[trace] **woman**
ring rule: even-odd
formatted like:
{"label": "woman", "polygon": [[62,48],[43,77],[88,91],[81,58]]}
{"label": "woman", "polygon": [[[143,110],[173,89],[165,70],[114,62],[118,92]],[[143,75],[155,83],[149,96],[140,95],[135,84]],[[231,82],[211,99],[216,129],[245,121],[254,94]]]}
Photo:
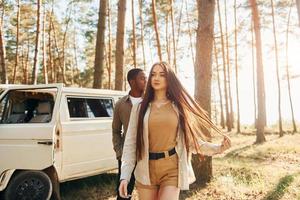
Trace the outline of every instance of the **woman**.
{"label": "woman", "polygon": [[189,190],[189,184],[195,181],[195,178],[191,164],[191,153],[210,155],[221,153],[230,147],[230,139],[225,135],[221,145],[204,142],[211,139],[210,128],[220,133],[219,129],[210,121],[206,113],[193,99],[182,86],[175,74],[169,65],[164,62],[160,62],[153,65],[151,69],[144,97],[142,102],[132,108],[128,129],[123,149],[121,173],[119,192],[123,198],[128,198],[127,193],[127,186],[131,173],[135,168],[136,185],[140,200],[171,199],[178,199],[180,190]]}

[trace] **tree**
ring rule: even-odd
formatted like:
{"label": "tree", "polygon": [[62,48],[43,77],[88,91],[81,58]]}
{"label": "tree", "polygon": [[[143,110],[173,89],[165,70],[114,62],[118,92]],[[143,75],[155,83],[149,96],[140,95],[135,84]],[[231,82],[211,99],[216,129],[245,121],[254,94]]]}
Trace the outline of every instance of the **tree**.
{"label": "tree", "polygon": [[62,46],[62,63],[63,61],[62,65],[60,65],[62,69],[60,70],[62,70],[62,74],[60,75],[62,75],[63,83],[67,84],[66,75],[66,50],[67,34],[69,29],[69,25],[71,20],[71,16],[72,10],[71,8],[66,17],[66,22],[65,29],[63,33]]}
{"label": "tree", "polygon": [[224,83],[224,87],[225,103],[226,121],[227,130],[230,131],[231,131],[231,124],[230,120],[231,118],[229,112],[228,94],[227,85],[226,65],[225,53],[225,50],[224,45],[225,47],[223,36],[222,22],[220,10],[219,0],[217,0],[218,13],[219,19],[220,34],[221,42],[222,51],[223,65]]}
{"label": "tree", "polygon": [[110,1],[106,2],[108,3],[107,8],[108,6],[108,14],[107,12],[108,18],[107,17],[108,23],[108,54],[107,52],[108,56],[108,79],[109,77],[108,84],[109,85],[108,89],[111,89],[111,80],[112,76],[111,78],[112,68],[112,44],[111,27],[111,12]]}
{"label": "tree", "polygon": [[299,27],[300,25],[300,0],[296,0],[297,11],[298,13]]}
{"label": "tree", "polygon": [[156,10],[156,0],[152,0],[152,9],[153,23],[155,31],[157,46],[157,51],[159,58],[160,61],[162,61],[161,45],[160,44],[159,32],[157,23]]}
{"label": "tree", "polygon": [[99,14],[97,30],[96,51],[94,66],[94,79],[93,88],[100,88],[102,87],[102,83],[104,68],[104,58],[105,38],[105,25],[107,6],[107,0],[100,0],[99,3]]}
{"label": "tree", "polygon": [[170,1],[170,5],[171,11],[170,10],[171,15],[171,19],[172,33],[172,37],[173,43],[172,41],[173,47],[173,66],[175,69],[176,74],[177,72],[176,57],[176,44],[178,43],[175,43],[175,32],[174,17],[173,4],[173,0],[168,0]]}
{"label": "tree", "polygon": [[139,0],[139,14],[140,18],[141,32],[141,43],[142,47],[143,59],[144,70],[146,70],[146,63],[145,54],[144,39],[144,27],[143,16],[142,16],[143,14],[142,9],[143,7],[142,0]]}
{"label": "tree", "polygon": [[292,117],[293,129],[293,133],[296,133],[297,131],[297,129],[294,116],[294,112],[292,99],[291,94],[290,78],[289,71],[289,65],[288,60],[289,62],[288,53],[289,36],[289,32],[290,16],[291,14],[292,2],[289,10],[287,23],[286,38],[286,66],[286,73],[288,86],[289,98],[290,105]]}
{"label": "tree", "polygon": [[116,46],[116,61],[115,80],[115,89],[118,90],[122,90],[123,88],[123,73],[124,53],[124,40],[125,22],[126,4],[126,0],[119,0],[118,5],[118,18],[117,27]]}
{"label": "tree", "polygon": [[[214,13],[215,1],[211,0],[197,0],[198,16],[198,23],[197,36],[196,49],[195,74],[195,100],[199,103],[201,107],[207,111],[209,116],[211,116],[211,87],[212,65],[212,51],[213,47],[214,27]],[[196,178],[198,182],[207,182],[211,179],[212,175],[212,161],[211,157],[205,157],[203,161],[200,161],[198,155],[193,155],[193,162],[192,162]]]}
{"label": "tree", "polygon": [[[54,82],[57,82],[59,79],[59,67],[60,67],[61,69],[62,68],[61,59],[61,57],[58,45],[56,29],[54,25],[54,20],[51,21],[53,33],[54,47],[55,50],[57,54],[57,61],[56,63],[55,61],[54,64],[53,68],[54,78]],[[58,67],[57,68],[57,63],[58,61],[58,65],[60,66]]]}
{"label": "tree", "polygon": [[195,64],[195,60],[194,56],[195,58],[194,53],[194,48],[192,38],[192,33],[190,25],[190,21],[189,17],[188,6],[187,0],[185,0],[185,5],[187,18],[188,30],[189,37],[190,41],[190,47],[192,59],[194,66]]}
{"label": "tree", "polygon": [[20,2],[21,1],[17,0],[17,15],[16,30],[17,28],[16,35],[16,46],[15,59],[15,63],[13,73],[13,77],[12,81],[13,85],[15,83],[16,75],[17,68],[19,59],[19,34],[20,18]]}
{"label": "tree", "polygon": [[220,119],[220,123],[223,129],[225,128],[224,116],[223,105],[223,99],[221,85],[219,69],[218,56],[218,54],[216,46],[215,37],[214,40],[214,51],[216,66],[217,74],[218,90],[220,98],[220,105],[221,113],[220,111],[221,116]]}
{"label": "tree", "polygon": [[165,32],[166,38],[165,36],[166,44],[166,49],[168,61],[168,63],[171,63],[171,55],[170,50],[169,37],[169,33],[168,29],[169,25],[169,15],[170,14],[166,13],[165,18]]}
{"label": "tree", "polygon": [[282,121],[281,106],[281,93],[280,80],[279,69],[278,52],[277,42],[276,31],[275,21],[274,10],[273,0],[271,0],[272,19],[273,30],[274,42],[275,50],[275,54],[276,72],[277,77],[278,95],[278,106],[279,124],[279,134],[281,138],[283,135]]}
{"label": "tree", "polygon": [[236,79],[236,89],[237,107],[237,133],[239,133],[241,132],[240,127],[240,114],[239,97],[239,84],[238,67],[238,57],[237,52],[238,54],[237,43],[237,23],[236,10],[237,12],[236,0],[234,0],[234,19],[235,29],[234,33],[235,49],[235,61]]}
{"label": "tree", "polygon": [[253,21],[251,19],[251,48],[252,52],[251,50],[252,66],[252,77],[253,93],[253,102],[254,106],[253,104],[254,110],[254,127],[257,128],[257,112],[256,95],[255,76],[255,55],[253,54],[255,54],[254,50],[255,52],[254,41],[254,33],[253,29],[254,29],[253,25]]}
{"label": "tree", "polygon": [[135,19],[134,4],[134,0],[131,0],[131,4],[132,18],[132,32],[133,36],[132,41],[133,59],[134,67],[135,68],[137,67],[136,58],[136,37],[135,28],[136,30],[135,23]]}
{"label": "tree", "polygon": [[225,11],[225,30],[226,48],[226,58],[227,68],[228,86],[228,93],[229,101],[230,111],[229,115],[230,119],[229,121],[230,125],[230,129],[234,127],[233,124],[233,105],[232,100],[231,83],[231,77],[230,73],[231,69],[230,62],[230,53],[229,49],[228,34],[228,28],[227,21],[228,23],[227,16],[227,0],[224,1]]}
{"label": "tree", "polygon": [[6,68],[6,64],[5,60],[6,56],[4,40],[3,31],[3,21],[5,8],[4,7],[4,2],[1,3],[2,9],[1,21],[0,26],[0,56],[1,72],[1,83],[6,84],[8,83],[7,72]]}
{"label": "tree", "polygon": [[256,50],[257,72],[257,95],[258,113],[257,124],[256,139],[256,143],[262,143],[266,141],[266,139],[264,133],[265,122],[266,117],[265,104],[265,97],[264,74],[263,65],[262,48],[261,39],[260,20],[259,13],[257,5],[256,0],[249,0],[252,12],[252,19],[254,24],[254,28],[256,44]]}
{"label": "tree", "polygon": [[53,84],[55,80],[54,68],[53,70],[54,67],[53,65],[52,50],[52,42],[51,38],[52,24],[53,6],[50,13],[49,12],[48,29],[48,64],[50,71],[50,79]]}
{"label": "tree", "polygon": [[44,83],[47,84],[48,84],[48,71],[46,59],[46,40],[45,42],[46,38],[45,39],[46,32],[45,28],[46,18],[46,8],[44,3],[43,14],[43,24],[42,28],[43,27],[42,31],[43,35],[43,41],[42,45],[43,44],[42,48],[43,54],[43,69]]}
{"label": "tree", "polygon": [[38,59],[39,47],[39,43],[40,27],[40,0],[37,0],[37,16],[36,33],[35,46],[34,57],[34,61],[32,73],[32,84],[37,84],[38,68]]}

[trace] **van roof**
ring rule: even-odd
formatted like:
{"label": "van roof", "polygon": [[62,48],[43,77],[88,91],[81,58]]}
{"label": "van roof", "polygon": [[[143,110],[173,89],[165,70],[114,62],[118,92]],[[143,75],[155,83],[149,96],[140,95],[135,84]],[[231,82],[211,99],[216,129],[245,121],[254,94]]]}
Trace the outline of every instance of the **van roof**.
{"label": "van roof", "polygon": [[63,92],[70,93],[82,93],[97,94],[101,93],[102,94],[119,95],[124,95],[127,93],[124,91],[113,90],[105,89],[100,89],[88,88],[84,88],[68,87],[63,87],[62,90]]}
{"label": "van roof", "polygon": [[27,89],[42,88],[46,87],[49,88],[53,87],[57,87],[62,89],[62,92],[71,93],[76,93],[95,94],[101,94],[120,95],[124,95],[127,93],[124,91],[112,90],[106,89],[102,89],[86,88],[70,87],[66,87],[61,83],[54,83],[52,84],[47,84],[29,85],[23,85],[5,84],[0,84],[0,88],[19,89]]}
{"label": "van roof", "polygon": [[18,84],[0,84],[0,88],[3,89],[10,88],[8,87],[20,86],[24,86],[26,85]]}

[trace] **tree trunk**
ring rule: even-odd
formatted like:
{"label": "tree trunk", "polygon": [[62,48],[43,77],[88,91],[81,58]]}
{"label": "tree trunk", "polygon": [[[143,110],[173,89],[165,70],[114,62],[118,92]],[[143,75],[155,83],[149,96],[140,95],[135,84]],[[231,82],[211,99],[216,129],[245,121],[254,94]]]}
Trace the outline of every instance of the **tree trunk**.
{"label": "tree trunk", "polygon": [[46,33],[45,32],[46,15],[46,7],[44,3],[43,16],[43,50],[42,48],[43,52],[43,67],[44,83],[47,84],[48,84],[48,71],[46,59],[46,51],[45,36]]}
{"label": "tree trunk", "polygon": [[150,55],[150,59],[151,63],[154,63],[152,51],[152,46],[151,48],[152,44],[151,40],[152,42],[152,40],[150,36],[149,34],[148,38],[147,42],[148,40],[148,44]]}
{"label": "tree trunk", "polygon": [[177,73],[176,58],[176,49],[175,36],[175,32],[174,17],[173,4],[173,0],[169,0],[171,11],[170,9],[171,15],[171,22],[172,32],[172,36],[173,52],[173,66],[175,70],[176,74]]}
{"label": "tree trunk", "polygon": [[289,98],[291,111],[292,117],[293,129],[293,133],[296,133],[297,131],[297,129],[294,116],[293,104],[291,95],[290,82],[289,69],[289,65],[288,60],[289,62],[288,55],[288,51],[289,35],[289,27],[290,21],[291,9],[293,4],[291,2],[291,5],[289,11],[287,24],[286,37],[286,60],[286,73],[288,85]]}
{"label": "tree trunk", "polygon": [[216,47],[215,38],[214,39],[214,52],[216,65],[217,73],[218,87],[220,102],[221,113],[219,114],[221,114],[220,119],[220,123],[223,129],[225,128],[224,116],[223,105],[223,98],[222,94],[221,85],[219,69],[218,56],[218,52]]}
{"label": "tree trunk", "polygon": [[226,120],[227,131],[230,132],[232,127],[231,126],[229,111],[228,97],[227,88],[227,84],[226,67],[225,50],[224,45],[225,47],[223,36],[222,24],[221,17],[220,9],[219,0],[217,0],[218,14],[219,20],[220,34],[222,50],[223,66],[224,82],[224,86],[225,102]]}
{"label": "tree trunk", "polygon": [[261,37],[260,24],[260,20],[259,13],[257,5],[256,0],[249,0],[252,12],[252,17],[254,25],[256,45],[256,49],[257,71],[257,91],[258,113],[257,126],[256,139],[256,143],[262,143],[266,141],[266,139],[264,133],[264,129],[266,121],[265,102],[264,76],[263,65],[262,50]]}
{"label": "tree trunk", "polygon": [[235,29],[234,33],[235,47],[235,61],[236,79],[236,90],[237,112],[237,133],[239,133],[241,132],[240,127],[240,114],[239,97],[239,84],[238,67],[238,57],[237,52],[238,54],[237,43],[237,21],[236,10],[237,12],[236,5],[236,0],[234,0],[234,19]]}
{"label": "tree trunk", "polygon": [[133,56],[134,68],[138,67],[137,66],[136,55],[136,37],[135,28],[136,30],[135,24],[135,20],[134,5],[134,0],[131,0],[131,4],[132,18],[132,29],[133,37],[132,42]]}
{"label": "tree trunk", "polygon": [[108,21],[108,75],[109,81],[108,79],[109,89],[111,89],[111,87],[112,83],[111,85],[112,80],[111,82],[112,77],[111,72],[112,74],[112,44],[111,27],[111,12],[110,1],[106,2],[108,3],[107,8],[108,6],[108,19],[107,17]]}
{"label": "tree trunk", "polygon": [[63,62],[61,68],[62,66],[62,75],[63,83],[65,84],[67,83],[66,76],[66,65],[65,50],[66,39],[68,31],[69,25],[71,18],[71,10],[70,12],[66,22],[66,26],[63,36],[62,52],[62,60]]}
{"label": "tree trunk", "polygon": [[299,27],[300,25],[300,0],[296,0],[296,3],[298,15]]}
{"label": "tree trunk", "polygon": [[282,121],[281,104],[281,92],[280,79],[279,70],[278,53],[277,41],[276,32],[275,20],[274,11],[274,7],[273,0],[271,0],[272,18],[273,30],[274,42],[275,50],[275,54],[276,72],[277,77],[278,95],[278,106],[279,124],[279,134],[281,138],[283,135]]}
{"label": "tree trunk", "polygon": [[[21,67],[23,74],[22,78],[23,76],[24,78],[25,72],[25,50],[24,46],[22,46],[21,51],[21,59],[18,61],[21,63]],[[24,79],[21,79],[20,83],[23,84],[24,83]]]}
{"label": "tree trunk", "polygon": [[109,84],[111,80],[110,79],[111,74],[110,74],[111,72],[110,71],[108,53],[108,48],[106,44],[104,47],[104,50],[105,64],[108,74],[108,80],[109,78],[107,85],[108,86],[104,88],[106,89],[110,89],[110,85]]}
{"label": "tree trunk", "polygon": [[58,68],[55,61],[54,64],[54,68],[53,66],[54,70],[55,82],[58,82],[59,80],[59,68],[63,69],[61,68],[63,68],[61,61],[60,51],[59,50],[56,37],[56,32],[55,27],[53,21],[51,22],[52,24],[52,28],[53,32],[54,42],[55,49],[57,53],[57,58],[59,65],[59,66]]}
{"label": "tree trunk", "polygon": [[71,85],[74,85],[75,81],[74,78],[75,72],[74,74],[75,69],[77,73],[78,67],[77,51],[77,47],[76,43],[77,39],[76,29],[76,25],[74,23],[73,38],[73,44],[74,60],[73,58],[74,65],[72,67],[72,72]]}
{"label": "tree trunk", "polygon": [[[215,1],[211,0],[197,0],[198,14],[198,22],[196,50],[195,75],[195,98],[199,103],[201,107],[207,111],[209,116],[211,116],[211,92],[212,60],[212,53],[214,32],[214,11]],[[212,174],[212,157],[205,157],[203,161],[200,161],[198,155],[193,155],[193,162],[192,162],[197,182],[207,182],[211,180]]]}
{"label": "tree trunk", "polygon": [[124,52],[124,40],[125,22],[126,4],[126,0],[119,0],[118,5],[118,18],[117,27],[116,46],[116,59],[115,78],[115,89],[118,90],[122,90],[123,88],[123,76],[124,78],[123,72]]}
{"label": "tree trunk", "polygon": [[4,4],[1,17],[0,30],[0,56],[1,72],[1,83],[4,84],[8,84],[8,80],[6,68],[6,61],[5,63],[6,56],[4,40],[3,30],[3,26],[4,10]]}
{"label": "tree trunk", "polygon": [[16,30],[17,28],[16,33],[16,44],[15,59],[15,63],[13,72],[13,76],[12,83],[14,84],[16,79],[17,65],[18,67],[19,57],[19,36],[20,20],[20,2],[21,1],[17,0],[17,17]]}
{"label": "tree trunk", "polygon": [[102,88],[102,82],[104,70],[104,58],[105,38],[105,22],[107,7],[107,0],[102,0],[100,1],[99,2],[99,14],[97,30],[96,50],[95,60],[94,65],[94,79],[93,88]]}
{"label": "tree trunk", "polygon": [[169,19],[168,21],[169,17],[169,14],[167,13],[165,17],[166,17],[165,24],[166,38],[165,36],[166,40],[166,49],[168,61],[169,64],[171,61],[170,49],[169,40],[169,34],[168,30],[169,24]]}
{"label": "tree trunk", "polygon": [[29,83],[28,70],[29,55],[30,49],[30,42],[28,37],[27,42],[27,49],[25,62],[24,77],[24,84],[28,84]]}
{"label": "tree trunk", "polygon": [[190,42],[190,46],[192,59],[194,67],[195,67],[195,63],[194,48],[192,38],[193,38],[192,35],[192,33],[190,25],[189,13],[187,4],[187,0],[185,0],[186,13],[187,17],[188,31]]}
{"label": "tree trunk", "polygon": [[32,84],[36,85],[37,84],[38,68],[38,61],[39,47],[39,43],[40,27],[40,4],[41,0],[37,0],[37,24],[36,35],[35,46],[34,57],[34,61],[32,73]]}
{"label": "tree trunk", "polygon": [[227,18],[227,0],[224,1],[225,11],[225,29],[226,47],[226,59],[227,67],[228,85],[228,93],[229,101],[230,111],[229,115],[230,119],[230,124],[231,128],[235,128],[234,127],[233,121],[234,123],[233,114],[233,105],[232,100],[231,83],[231,74],[230,76],[231,70],[230,57],[229,46],[228,37]]}
{"label": "tree trunk", "polygon": [[178,49],[179,39],[181,35],[181,24],[183,12],[183,7],[184,1],[181,1],[180,13],[179,13],[177,29],[177,35],[175,43],[176,47],[175,45],[176,53]]}
{"label": "tree trunk", "polygon": [[140,17],[141,33],[141,42],[142,46],[143,60],[144,70],[146,70],[146,60],[145,55],[144,40],[144,27],[143,18],[142,14],[143,16],[142,9],[142,0],[139,0],[139,13]]}
{"label": "tree trunk", "polygon": [[52,9],[50,14],[49,17],[48,34],[48,56],[49,54],[48,59],[48,64],[50,71],[50,79],[51,83],[54,83],[55,81],[55,77],[53,76],[55,76],[53,63],[52,60],[53,62],[52,53],[51,33],[52,27],[52,19],[53,9]]}
{"label": "tree trunk", "polygon": [[156,10],[156,0],[152,0],[152,7],[153,23],[154,27],[156,36],[157,47],[158,53],[157,51],[159,58],[159,60],[162,61],[161,45],[160,44],[159,32],[157,23]]}
{"label": "tree trunk", "polygon": [[254,41],[254,33],[253,29],[254,29],[253,25],[253,21],[251,21],[251,41],[252,57],[252,75],[253,79],[252,83],[253,87],[253,96],[254,112],[254,127],[257,128],[257,112],[256,95],[256,87],[255,80],[256,82],[255,75],[255,54],[254,50],[255,52]]}

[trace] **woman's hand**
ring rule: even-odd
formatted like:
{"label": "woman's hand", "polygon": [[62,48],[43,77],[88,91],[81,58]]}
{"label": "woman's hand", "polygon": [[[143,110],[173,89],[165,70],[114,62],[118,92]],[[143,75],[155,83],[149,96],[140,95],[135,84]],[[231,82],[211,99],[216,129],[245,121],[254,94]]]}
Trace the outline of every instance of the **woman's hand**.
{"label": "woman's hand", "polygon": [[224,138],[221,145],[221,149],[220,150],[222,154],[223,152],[231,147],[231,141],[229,137],[228,136],[224,136]]}
{"label": "woman's hand", "polygon": [[124,179],[122,180],[121,181],[121,182],[119,186],[119,193],[122,198],[128,198],[131,196],[127,194],[127,191],[128,181]]}

